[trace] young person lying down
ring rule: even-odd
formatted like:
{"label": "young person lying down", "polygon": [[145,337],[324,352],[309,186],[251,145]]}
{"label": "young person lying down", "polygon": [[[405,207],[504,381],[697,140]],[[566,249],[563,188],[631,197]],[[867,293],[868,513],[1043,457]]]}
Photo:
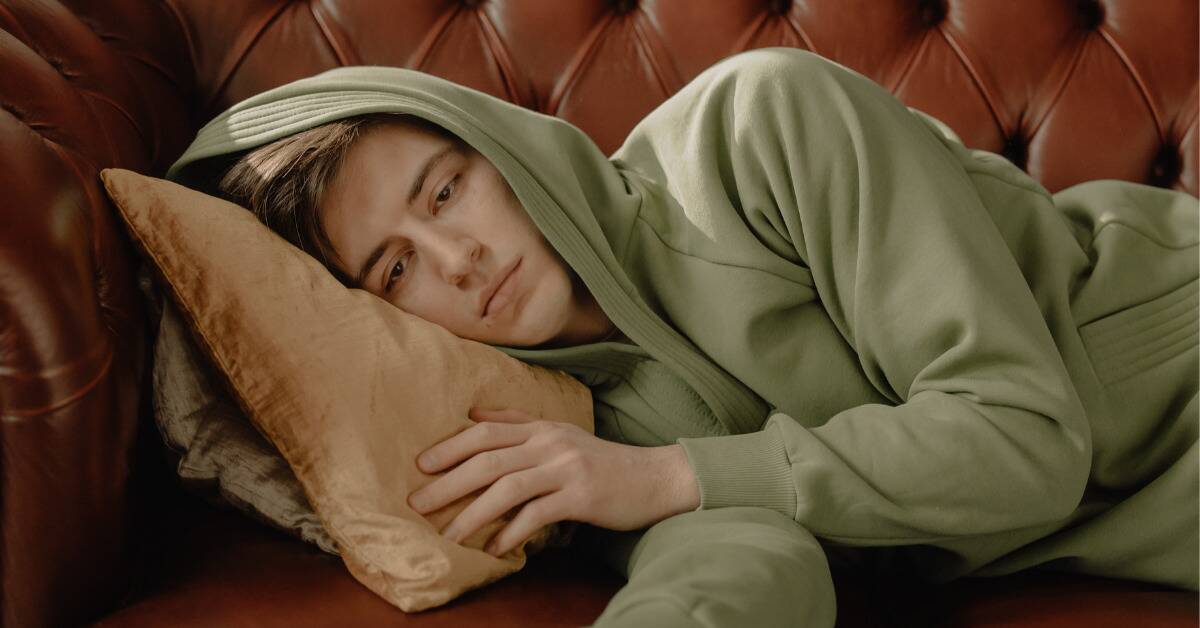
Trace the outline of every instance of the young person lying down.
{"label": "young person lying down", "polygon": [[473,416],[477,424],[423,452],[420,468],[445,475],[408,498],[426,513],[480,488],[487,489],[443,531],[458,540],[515,507],[519,515],[490,541],[490,552],[504,553],[544,524],[570,519],[608,530],[606,554],[629,578],[597,625],[832,625],[835,607],[829,564],[884,564],[935,580],[1040,567],[1197,588],[1197,350],[1198,200],[1180,192],[1120,181],[1094,181],[1052,194],[998,155],[965,148],[942,123],[909,109],[869,79],[809,52],[775,47],[739,54],[710,67],[647,116],[609,158],[575,126],[429,75],[395,68],[341,68],[250,98],[206,126],[170,176],[197,182],[206,160],[218,159],[221,190],[327,266],[343,283],[521,360],[567,371],[593,390],[597,434],[500,411]]}

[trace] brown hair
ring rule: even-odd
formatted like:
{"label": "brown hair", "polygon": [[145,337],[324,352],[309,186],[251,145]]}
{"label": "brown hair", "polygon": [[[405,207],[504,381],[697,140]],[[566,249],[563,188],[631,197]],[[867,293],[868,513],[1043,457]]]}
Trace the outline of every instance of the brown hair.
{"label": "brown hair", "polygon": [[384,123],[396,123],[417,126],[462,144],[462,140],[441,126],[415,116],[404,114],[372,113],[337,120],[303,131],[251,150],[236,161],[219,180],[218,188],[229,200],[249,209],[265,225],[294,245],[320,261],[344,286],[353,287],[353,280],[332,263],[338,256],[319,218],[318,208],[325,191],[338,172],[350,147],[365,132]]}

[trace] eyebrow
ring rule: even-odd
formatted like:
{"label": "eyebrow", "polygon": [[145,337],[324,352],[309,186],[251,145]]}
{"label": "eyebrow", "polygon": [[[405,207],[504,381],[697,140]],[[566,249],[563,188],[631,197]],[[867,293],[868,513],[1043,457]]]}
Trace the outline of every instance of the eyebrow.
{"label": "eyebrow", "polygon": [[[461,153],[461,148],[455,141],[450,143],[428,159],[423,165],[411,186],[406,199],[408,208],[410,208],[420,193],[428,176],[440,162],[452,153]],[[354,285],[362,288],[367,275],[373,268],[387,249],[387,240],[377,245],[371,252],[355,277]]]}

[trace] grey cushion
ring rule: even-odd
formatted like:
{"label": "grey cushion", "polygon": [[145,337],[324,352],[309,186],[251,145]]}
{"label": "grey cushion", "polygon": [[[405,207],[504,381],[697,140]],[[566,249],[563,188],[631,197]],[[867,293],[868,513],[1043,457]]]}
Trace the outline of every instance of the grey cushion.
{"label": "grey cushion", "polygon": [[191,333],[175,306],[169,299],[164,301],[154,281],[143,267],[140,283],[152,315],[160,320],[154,347],[152,379],[154,419],[166,444],[178,459],[177,470],[184,487],[218,507],[234,507],[261,521],[337,555],[337,546],[311,507],[298,481],[283,456],[250,422],[207,359],[195,346]]}

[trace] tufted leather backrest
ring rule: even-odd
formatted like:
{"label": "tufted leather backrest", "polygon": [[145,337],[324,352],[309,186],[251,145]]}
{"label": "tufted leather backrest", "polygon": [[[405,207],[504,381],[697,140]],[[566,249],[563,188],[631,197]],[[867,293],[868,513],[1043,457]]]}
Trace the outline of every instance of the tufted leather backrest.
{"label": "tufted leather backrest", "polygon": [[968,145],[1004,154],[1053,191],[1090,178],[1120,178],[1197,192],[1197,2],[1193,0],[700,0],[576,0],[569,2],[330,0],[299,2],[259,0],[220,4],[178,0],[191,39],[202,118],[208,118],[241,99],[281,83],[341,65],[376,64],[415,68],[448,78],[530,108],[567,119],[587,132],[606,153],[614,150],[634,123],[702,70],[727,55],[750,48],[779,45],[807,48],[869,76],[906,102],[947,122]]}
{"label": "tufted leather backrest", "polygon": [[341,65],[380,64],[421,69],[575,123],[610,153],[639,119],[709,65],[740,50],[778,45],[808,48],[873,78],[907,103],[946,121],[968,145],[1004,154],[1053,191],[1090,178],[1119,178],[1197,193],[1197,0],[349,0],[0,0],[0,400],[0,616],[5,627],[71,623],[114,604],[127,582],[131,458],[139,410],[145,414],[147,328],[134,281],[135,252],[96,183],[99,168],[117,166],[161,175],[202,123],[234,102],[271,87]]}

